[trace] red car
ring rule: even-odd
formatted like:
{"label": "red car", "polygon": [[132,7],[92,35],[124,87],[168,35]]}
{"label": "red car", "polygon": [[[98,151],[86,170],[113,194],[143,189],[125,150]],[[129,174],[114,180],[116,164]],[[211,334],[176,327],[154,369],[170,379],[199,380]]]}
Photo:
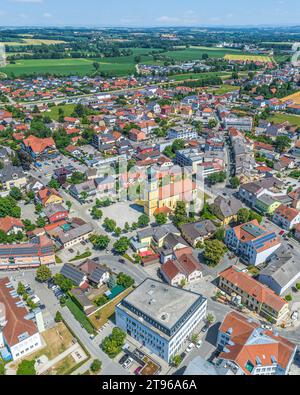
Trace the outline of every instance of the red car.
{"label": "red car", "polygon": [[279,235],[282,236],[286,233],[285,232],[283,229],[282,231],[280,231]]}

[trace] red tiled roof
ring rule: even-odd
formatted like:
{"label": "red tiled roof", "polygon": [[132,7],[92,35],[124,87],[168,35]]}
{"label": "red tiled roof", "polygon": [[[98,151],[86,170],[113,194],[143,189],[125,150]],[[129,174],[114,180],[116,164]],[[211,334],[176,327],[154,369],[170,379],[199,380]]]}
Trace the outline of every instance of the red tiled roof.
{"label": "red tiled roof", "polygon": [[0,218],[0,229],[6,233],[7,233],[13,229],[15,227],[21,228],[24,229],[24,225],[22,221],[19,219],[10,217],[6,217],[4,218]]}
{"label": "red tiled roof", "polygon": [[5,286],[11,281],[7,277],[0,280],[0,303],[3,303],[5,307],[5,312],[7,323],[3,330],[4,337],[9,347],[11,347],[21,342],[18,337],[27,332],[29,336],[33,336],[38,331],[36,327],[33,322],[24,318],[29,312],[23,307],[17,307],[16,303],[21,300],[18,298],[13,298],[10,293],[12,289]]}
{"label": "red tiled roof", "polygon": [[46,138],[39,138],[35,136],[31,135],[26,139],[24,141],[25,146],[30,147],[34,153],[41,153],[47,148],[51,147],[55,147],[55,143],[52,137]]}

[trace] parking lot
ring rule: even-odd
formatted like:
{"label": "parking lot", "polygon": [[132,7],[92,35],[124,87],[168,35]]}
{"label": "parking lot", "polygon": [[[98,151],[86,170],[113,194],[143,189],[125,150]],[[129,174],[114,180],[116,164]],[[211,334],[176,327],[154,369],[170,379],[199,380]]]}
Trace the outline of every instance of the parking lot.
{"label": "parking lot", "polygon": [[87,166],[80,163],[77,160],[61,155],[55,159],[42,162],[39,167],[36,167],[36,172],[50,179],[51,179],[52,176],[55,170],[56,170],[63,167],[68,168],[66,167],[71,167],[77,171],[79,171],[83,173],[87,171],[88,167]]}
{"label": "parking lot", "polygon": [[137,222],[138,218],[143,214],[143,208],[132,203],[133,202],[121,202],[117,203],[105,208],[101,208],[103,215],[103,219],[107,217],[116,221],[118,227],[124,228],[126,221],[131,225],[132,223]]}

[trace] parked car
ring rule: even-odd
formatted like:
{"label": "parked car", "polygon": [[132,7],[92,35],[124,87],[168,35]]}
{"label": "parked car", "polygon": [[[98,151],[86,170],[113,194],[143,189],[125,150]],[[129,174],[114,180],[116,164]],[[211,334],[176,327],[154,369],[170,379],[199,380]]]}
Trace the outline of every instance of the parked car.
{"label": "parked car", "polygon": [[133,359],[129,357],[122,366],[124,369],[128,369],[132,366],[133,362]]}
{"label": "parked car", "polygon": [[186,349],[186,353],[190,353],[195,347],[195,344],[194,343],[190,343],[188,347]]}
{"label": "parked car", "polygon": [[122,365],[128,360],[129,356],[130,355],[126,354],[122,357],[121,358],[119,361],[119,364]]}
{"label": "parked car", "polygon": [[74,250],[73,249],[69,249],[68,252],[70,253],[74,253]]}
{"label": "parked car", "polygon": [[208,330],[209,328],[206,324],[201,330],[202,333],[206,333]]}
{"label": "parked car", "polygon": [[202,340],[199,340],[196,344],[196,348],[199,349],[200,349],[203,343]]}
{"label": "parked car", "polygon": [[119,263],[125,264],[127,262],[123,259],[119,259]]}

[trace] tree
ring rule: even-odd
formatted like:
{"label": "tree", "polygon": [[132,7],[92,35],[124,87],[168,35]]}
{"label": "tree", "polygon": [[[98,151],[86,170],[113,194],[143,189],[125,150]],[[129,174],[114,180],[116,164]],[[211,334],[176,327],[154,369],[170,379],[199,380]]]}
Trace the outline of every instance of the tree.
{"label": "tree", "polygon": [[42,217],[38,217],[36,224],[38,228],[43,228],[46,224],[46,222],[44,218]]}
{"label": "tree", "polygon": [[215,318],[213,314],[212,313],[208,313],[206,317],[206,321],[208,325],[212,325],[215,321]]}
{"label": "tree", "polygon": [[43,209],[43,205],[41,203],[37,203],[35,206],[35,211],[38,215],[39,214],[41,213]]}
{"label": "tree", "polygon": [[208,176],[207,179],[208,183],[211,185],[215,185],[215,184],[224,182],[226,180],[227,176],[226,172],[222,171],[220,172],[214,173]]}
{"label": "tree", "polygon": [[296,286],[297,291],[300,291],[300,283],[297,283]]}
{"label": "tree", "polygon": [[57,285],[61,288],[63,292],[67,292],[69,291],[73,288],[73,284],[71,280],[67,279],[66,277],[61,274],[57,274],[53,277],[55,285]]}
{"label": "tree", "polygon": [[214,237],[215,239],[220,241],[223,242],[225,238],[225,229],[222,227],[218,229],[217,230],[214,235]]}
{"label": "tree", "polygon": [[106,231],[111,233],[114,232],[114,231],[116,227],[116,222],[114,220],[107,218],[106,217],[103,223],[103,225],[106,230]]}
{"label": "tree", "polygon": [[127,234],[130,230],[130,226],[128,222],[126,222],[124,226],[124,230]]}
{"label": "tree", "polygon": [[92,363],[90,367],[90,368],[93,373],[97,373],[101,370],[102,366],[102,362],[100,360],[96,359],[92,362]]}
{"label": "tree", "polygon": [[90,238],[90,240],[96,250],[104,250],[108,248],[110,242],[110,238],[108,236],[104,235],[92,235]]}
{"label": "tree", "polygon": [[291,141],[289,137],[285,136],[277,136],[275,143],[275,146],[278,152],[279,151],[281,153],[290,148],[291,146]]}
{"label": "tree", "polygon": [[20,188],[14,187],[10,189],[9,195],[10,197],[17,201],[20,201],[21,200],[23,196],[21,190],[19,189]]}
{"label": "tree", "polygon": [[207,262],[209,266],[214,266],[218,265],[225,254],[226,250],[227,250],[225,245],[221,242],[218,240],[209,240],[204,243],[204,257]]}
{"label": "tree", "polygon": [[33,360],[24,360],[18,365],[17,374],[18,375],[32,376],[36,375],[35,365],[35,361]]}
{"label": "tree", "polygon": [[67,200],[66,205],[68,208],[70,210],[72,206],[72,204],[69,200],[68,202]]}
{"label": "tree", "polygon": [[63,318],[61,313],[58,311],[57,310],[55,317],[55,322],[57,323],[62,322]]}
{"label": "tree", "polygon": [[182,361],[182,357],[179,355],[175,355],[174,357],[173,355],[171,362],[173,366],[177,368],[181,365]]}
{"label": "tree", "polygon": [[100,220],[103,216],[103,212],[95,206],[94,206],[91,212],[91,217],[92,215],[93,219]]}
{"label": "tree", "polygon": [[100,64],[97,62],[93,62],[93,66],[97,72],[100,68]]}
{"label": "tree", "polygon": [[5,374],[6,371],[4,363],[0,361],[0,376],[6,375]]}
{"label": "tree", "polygon": [[289,295],[286,295],[285,299],[287,302],[291,302],[293,300],[292,295],[288,294]]}
{"label": "tree", "polygon": [[133,284],[134,286],[134,279],[124,273],[119,273],[119,275],[117,277],[117,284],[122,286],[127,289],[128,288],[130,288]]}
{"label": "tree", "polygon": [[26,292],[25,286],[24,286],[22,282],[19,282],[18,284],[17,291],[18,295],[23,296]]}
{"label": "tree", "polygon": [[16,201],[15,199],[10,196],[6,197],[0,197],[0,218],[6,217],[8,216],[16,218],[20,218],[21,214],[21,208],[17,206]]}
{"label": "tree", "polygon": [[173,220],[175,224],[180,226],[181,225],[189,222],[189,219],[187,215],[186,209],[186,205],[184,202],[180,201],[178,201],[176,205],[176,208],[174,214]]}
{"label": "tree", "polygon": [[197,344],[199,339],[199,334],[193,334],[191,337],[191,342],[195,344]]}
{"label": "tree", "polygon": [[260,225],[263,219],[263,217],[259,214],[252,210],[250,210],[249,213],[249,221],[256,220],[257,220]]}
{"label": "tree", "polygon": [[155,218],[157,225],[162,226],[160,225],[165,225],[167,222],[168,218],[166,214],[164,213],[160,213],[156,215]]}
{"label": "tree", "polygon": [[230,184],[233,189],[237,189],[240,185],[240,181],[238,177],[234,176],[236,177],[232,177],[230,180]]}
{"label": "tree", "polygon": [[208,128],[212,129],[216,127],[217,125],[217,121],[214,119],[210,119],[208,123]]}
{"label": "tree", "polygon": [[119,237],[121,235],[122,231],[123,230],[119,227],[117,227],[114,232],[116,237]]}
{"label": "tree", "polygon": [[37,269],[36,274],[36,280],[42,283],[44,283],[48,281],[52,276],[52,273],[49,267],[45,265],[42,265]]}
{"label": "tree", "polygon": [[149,225],[150,221],[150,218],[145,214],[141,215],[138,219],[138,225],[140,228],[144,228]]}
{"label": "tree", "polygon": [[101,346],[104,352],[111,358],[115,358],[121,351],[123,346],[124,346],[126,337],[126,333],[122,331],[122,330],[118,328],[114,328],[111,335],[105,338],[102,343]]}
{"label": "tree", "polygon": [[113,247],[114,249],[117,253],[122,255],[126,253],[129,248],[130,244],[130,242],[128,238],[126,237],[121,237],[120,239],[116,241]]}
{"label": "tree", "polygon": [[250,215],[249,210],[245,208],[241,208],[238,212],[237,215],[237,219],[239,224],[245,223],[249,221],[249,217]]}
{"label": "tree", "polygon": [[60,186],[60,184],[56,179],[52,178],[48,185],[48,187],[58,190],[59,190]]}

